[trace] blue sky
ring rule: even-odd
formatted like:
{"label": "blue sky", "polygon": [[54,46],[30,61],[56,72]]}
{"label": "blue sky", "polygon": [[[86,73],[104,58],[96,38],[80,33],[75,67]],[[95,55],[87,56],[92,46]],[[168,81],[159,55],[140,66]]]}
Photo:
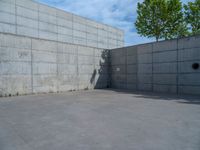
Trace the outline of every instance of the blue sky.
{"label": "blue sky", "polygon": [[[142,2],[144,0],[38,0],[36,1],[41,2],[49,5],[55,7],[65,10],[69,12],[89,18],[93,20],[107,24],[121,29],[125,31],[125,45],[127,46],[132,45],[149,42],[153,41],[155,39],[150,39],[142,37],[138,35],[134,25],[137,15],[136,11],[137,5],[138,2]],[[194,0],[182,0],[183,4],[184,3]]]}

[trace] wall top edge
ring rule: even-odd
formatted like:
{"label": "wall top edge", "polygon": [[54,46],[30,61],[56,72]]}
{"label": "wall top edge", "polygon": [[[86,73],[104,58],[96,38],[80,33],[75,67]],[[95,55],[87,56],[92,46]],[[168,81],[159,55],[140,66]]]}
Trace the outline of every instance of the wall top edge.
{"label": "wall top edge", "polygon": [[104,25],[108,27],[110,27],[117,30],[122,32],[124,35],[125,31],[121,29],[107,24],[93,20],[89,18],[81,16],[71,12],[61,9],[51,6],[41,2],[39,2],[35,0],[29,0],[39,5],[42,5],[56,10],[59,11],[63,12],[67,14],[68,13],[72,15],[73,16],[81,17],[82,18],[89,21],[92,21],[98,24]]}
{"label": "wall top edge", "polygon": [[145,43],[134,45],[122,47],[113,49],[109,49],[111,50],[115,50],[125,48],[129,48],[141,46],[146,45],[151,45],[159,43],[163,43],[169,41],[167,42],[173,41],[177,41],[187,39],[195,38],[199,38],[200,40],[200,33],[199,35],[187,36],[188,37],[178,38],[166,40],[163,40],[156,42],[157,41]]}

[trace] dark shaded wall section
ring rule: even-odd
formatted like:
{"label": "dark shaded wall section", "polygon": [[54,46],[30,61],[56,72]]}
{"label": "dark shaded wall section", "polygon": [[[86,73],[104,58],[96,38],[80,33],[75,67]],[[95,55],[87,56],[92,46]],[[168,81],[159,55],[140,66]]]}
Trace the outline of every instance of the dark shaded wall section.
{"label": "dark shaded wall section", "polygon": [[198,67],[200,64],[200,36],[164,41],[133,46],[110,50],[111,58],[111,87],[113,88],[135,90],[143,91],[160,92],[179,94],[200,94],[200,67]]}

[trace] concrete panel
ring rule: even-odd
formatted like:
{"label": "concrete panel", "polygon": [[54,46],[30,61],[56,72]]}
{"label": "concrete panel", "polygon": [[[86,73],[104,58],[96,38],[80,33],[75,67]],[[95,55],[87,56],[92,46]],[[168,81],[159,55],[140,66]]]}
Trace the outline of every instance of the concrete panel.
{"label": "concrete panel", "polygon": [[60,26],[68,28],[72,30],[72,22],[73,21],[60,18],[57,18],[57,25]]}
{"label": "concrete panel", "polygon": [[133,64],[137,64],[137,55],[133,55],[131,56],[127,56],[127,64],[129,65]]}
{"label": "concrete panel", "polygon": [[128,74],[127,77],[127,84],[130,84],[135,83],[136,85],[137,81],[137,75],[135,74]]}
{"label": "concrete panel", "polygon": [[138,63],[142,64],[143,63],[152,63],[152,54],[141,54],[143,55],[138,55]]}
{"label": "concrete panel", "polygon": [[86,32],[84,32],[73,30],[73,36],[76,37],[84,39],[86,39]]}
{"label": "concrete panel", "polygon": [[127,84],[127,89],[130,90],[135,90],[133,91],[137,90],[137,84]]}
{"label": "concrete panel", "polygon": [[178,64],[178,72],[181,73],[200,73],[200,69],[195,70],[195,69],[192,68],[192,65],[195,63],[199,63],[200,65],[200,61],[194,61],[196,60],[192,61],[180,62]]}
{"label": "concrete panel", "polygon": [[7,47],[16,48],[27,49],[31,49],[31,39],[23,37],[21,37],[13,35],[8,35],[0,34],[0,46]]}
{"label": "concrete panel", "polygon": [[62,64],[58,64],[58,71],[59,75],[63,75],[66,74],[64,75],[71,74],[75,74],[76,76],[77,72],[77,66],[76,65]]}
{"label": "concrete panel", "polygon": [[39,38],[42,39],[50,40],[57,41],[58,35],[57,33],[52,33],[47,31],[43,31],[39,30]]}
{"label": "concrete panel", "polygon": [[126,82],[127,76],[125,74],[117,75],[115,74],[114,76],[112,73],[112,85],[114,83],[115,84],[119,83],[122,84],[126,84]]}
{"label": "concrete panel", "polygon": [[20,75],[6,76],[2,76],[1,74],[0,79],[0,84],[1,86],[0,91],[0,95],[3,96],[8,96],[24,94],[28,94],[32,93],[31,82],[31,77],[28,75]]}
{"label": "concrete panel", "polygon": [[32,49],[37,50],[46,51],[53,52],[57,52],[57,44],[58,43],[54,42],[43,40],[32,39]]}
{"label": "concrete panel", "polygon": [[111,55],[111,64],[113,65],[117,65],[126,64],[126,56],[123,56],[123,55],[120,57],[117,56],[119,55]]}
{"label": "concrete panel", "polygon": [[114,65],[116,66],[112,66],[112,73],[117,74],[126,74],[126,65]]}
{"label": "concrete panel", "polygon": [[138,86],[138,90],[145,91],[152,91],[152,85],[150,84],[143,84],[139,83]]}
{"label": "concrete panel", "polygon": [[168,84],[176,85],[177,83],[177,75],[175,74],[154,74],[153,77],[153,83],[156,84],[167,84],[170,85]]}
{"label": "concrete panel", "polygon": [[14,14],[10,14],[5,12],[0,12],[0,22],[5,23],[15,24],[15,15]]}
{"label": "concrete panel", "polygon": [[179,86],[179,90],[178,88],[179,92],[178,90],[179,94],[190,94],[199,95],[200,87],[198,86]]}
{"label": "concrete panel", "polygon": [[138,54],[141,54],[152,53],[152,44],[142,44],[144,45],[139,45],[137,46]]}
{"label": "concrete panel", "polygon": [[86,32],[86,25],[74,22],[73,23],[73,29],[76,30]]}
{"label": "concrete panel", "polygon": [[137,54],[137,46],[133,46],[126,48],[127,50],[127,56],[136,56]]}
{"label": "concrete panel", "polygon": [[4,23],[0,23],[0,32],[9,33],[16,34],[16,26],[11,24]]}
{"label": "concrete panel", "polygon": [[198,48],[187,49],[179,50],[178,53],[178,61],[187,61],[200,60],[200,47]]}
{"label": "concrete panel", "polygon": [[94,48],[86,47],[82,46],[78,46],[78,53],[79,55],[83,55],[94,56]]}
{"label": "concrete panel", "polygon": [[191,37],[180,39],[178,41],[178,48],[181,49],[195,48],[200,47],[200,41],[199,43],[200,39],[200,36],[193,36],[195,37]]}
{"label": "concrete panel", "polygon": [[8,13],[15,14],[15,5],[14,5],[4,2],[1,0],[0,3],[0,12],[4,12]]}
{"label": "concrete panel", "polygon": [[32,54],[32,61],[35,62],[44,62],[55,63],[58,61],[56,60],[57,58],[56,54],[52,52],[38,51],[33,51]]}
{"label": "concrete panel", "polygon": [[157,42],[153,43],[153,52],[165,51],[172,50],[177,50],[177,40],[169,40],[165,41]]}
{"label": "concrete panel", "polygon": [[73,43],[74,42],[73,37],[73,36],[68,35],[58,34],[58,41],[60,42],[69,43]]}
{"label": "concrete panel", "polygon": [[164,51],[166,52],[157,53],[153,53],[153,62],[159,63],[160,62],[176,62],[177,60],[177,51]]}
{"label": "concrete panel", "polygon": [[0,61],[19,61],[26,62],[31,61],[31,50],[30,50],[15,48],[4,47],[0,47]]}
{"label": "concrete panel", "polygon": [[127,74],[137,73],[137,65],[127,65]]}
{"label": "concrete panel", "polygon": [[94,57],[88,56],[78,56],[78,64],[87,65],[93,65],[94,63]]}
{"label": "concrete panel", "polygon": [[87,40],[83,38],[75,37],[73,39],[73,43],[75,44],[82,45],[86,45],[87,44]]}
{"label": "concrete panel", "polygon": [[25,36],[29,36],[33,37],[38,38],[39,34],[37,29],[35,29],[28,27],[21,26],[17,26],[17,34],[24,35]]}
{"label": "concrete panel", "polygon": [[16,15],[19,16],[33,19],[34,20],[38,20],[38,11],[36,10],[31,10],[30,8],[26,8],[19,6],[17,6],[16,9],[17,10]]}
{"label": "concrete panel", "polygon": [[58,31],[58,29],[56,25],[51,24],[43,22],[39,22],[39,30],[46,31],[54,33],[57,33]]}
{"label": "concrete panel", "polygon": [[177,92],[177,87],[174,85],[155,85],[154,83],[153,87],[153,91],[155,92],[168,93],[176,94]]}
{"label": "concrete panel", "polygon": [[71,64],[72,66],[72,64],[76,65],[78,61],[78,56],[77,55],[69,54],[65,53],[67,54],[63,53],[65,54],[57,54],[57,61],[58,63]]}
{"label": "concrete panel", "polygon": [[46,93],[57,92],[57,81],[56,76],[50,75],[34,75],[33,78],[33,93]]}
{"label": "concrete panel", "polygon": [[16,5],[24,7],[29,9],[36,10],[37,12],[38,8],[38,3],[35,2],[31,0],[14,0],[16,1]]}
{"label": "concrete panel", "polygon": [[152,69],[153,65],[151,64],[138,64],[138,73],[143,73],[152,74]]}
{"label": "concrete panel", "polygon": [[38,63],[33,62],[33,74],[36,75],[46,75],[44,74],[51,75],[49,74],[53,75],[56,75],[57,71],[57,65],[55,63],[51,63],[37,62]]}
{"label": "concrete panel", "polygon": [[32,28],[38,29],[38,21],[36,20],[31,19],[18,16],[17,17],[17,25],[19,25]]}
{"label": "concrete panel", "polygon": [[44,22],[52,24],[55,24],[56,25],[57,20],[56,16],[50,15],[52,14],[48,14],[42,13],[40,11],[39,16],[39,20],[40,22]]}
{"label": "concrete panel", "polygon": [[0,75],[30,75],[31,71],[31,64],[28,62],[10,62],[4,61],[6,62],[0,62]]}
{"label": "concrete panel", "polygon": [[56,16],[57,12],[57,9],[56,8],[48,7],[47,5],[39,4],[39,12],[40,12],[54,16]]}
{"label": "concrete panel", "polygon": [[98,42],[93,40],[88,40],[86,41],[87,45],[87,46],[94,47],[98,47]]}
{"label": "concrete panel", "polygon": [[152,82],[152,75],[149,75],[145,74],[147,75],[142,74],[138,74],[137,79],[138,79],[138,83],[140,83],[151,84]]}
{"label": "concrete panel", "polygon": [[177,63],[156,63],[158,64],[153,64],[153,72],[156,73],[177,73]]}
{"label": "concrete panel", "polygon": [[65,20],[72,21],[73,17],[73,15],[72,14],[62,10],[56,10],[57,12],[57,19],[61,19]]}
{"label": "concrete panel", "polygon": [[86,28],[87,33],[91,34],[95,34],[97,36],[98,35],[98,31],[97,28],[93,27],[87,25]]}
{"label": "concrete panel", "polygon": [[62,43],[58,43],[58,53],[66,53],[73,54],[77,54],[78,48],[78,46],[77,45],[67,44]]}
{"label": "concrete panel", "polygon": [[92,75],[94,71],[94,66],[92,65],[79,65],[79,69],[78,67],[79,71],[79,74],[91,74]]}
{"label": "concrete panel", "polygon": [[196,85],[200,86],[200,82],[199,77],[200,79],[200,73],[196,73],[192,74],[179,74],[178,80],[178,84],[182,86],[183,85],[194,86],[198,86]]}
{"label": "concrete panel", "polygon": [[58,34],[63,34],[72,36],[73,35],[73,31],[71,29],[63,27],[58,26]]}

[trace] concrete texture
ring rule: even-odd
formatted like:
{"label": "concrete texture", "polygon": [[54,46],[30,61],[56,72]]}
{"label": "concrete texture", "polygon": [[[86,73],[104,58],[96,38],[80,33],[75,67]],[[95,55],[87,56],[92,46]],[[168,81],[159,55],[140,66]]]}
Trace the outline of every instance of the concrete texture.
{"label": "concrete texture", "polygon": [[180,94],[196,94],[200,95],[200,84],[199,80],[200,76],[200,67],[196,71],[192,67],[193,63],[200,63],[200,36],[194,36],[196,37],[191,37],[166,41],[150,43],[146,44],[127,47],[116,49],[111,50],[111,59],[112,81],[111,83],[113,88],[137,90],[157,92],[173,93]]}
{"label": "concrete texture", "polygon": [[0,96],[8,96],[24,94],[39,93],[59,92],[79,90],[84,89],[103,88],[107,88],[109,85],[109,70],[108,72],[109,64],[109,54],[107,50],[79,45],[77,45],[33,38],[11,34],[6,34],[0,33]]}
{"label": "concrete texture", "polygon": [[4,98],[0,98],[0,150],[53,150],[57,149],[70,150],[120,150],[124,149],[129,150],[200,150],[200,102],[198,97],[184,97],[169,95],[146,93],[129,93],[122,91],[94,90],[96,91],[72,92],[61,94],[49,94],[45,95]]}
{"label": "concrete texture", "polygon": [[94,47],[110,49],[111,48],[124,47],[124,33],[123,31],[110,26],[93,21],[61,10],[55,8],[49,7],[46,5],[38,3],[32,0],[0,0],[0,32],[9,33],[20,35],[22,35],[49,40],[53,40],[61,42],[67,42],[73,44],[79,44],[87,46],[92,46]]}

